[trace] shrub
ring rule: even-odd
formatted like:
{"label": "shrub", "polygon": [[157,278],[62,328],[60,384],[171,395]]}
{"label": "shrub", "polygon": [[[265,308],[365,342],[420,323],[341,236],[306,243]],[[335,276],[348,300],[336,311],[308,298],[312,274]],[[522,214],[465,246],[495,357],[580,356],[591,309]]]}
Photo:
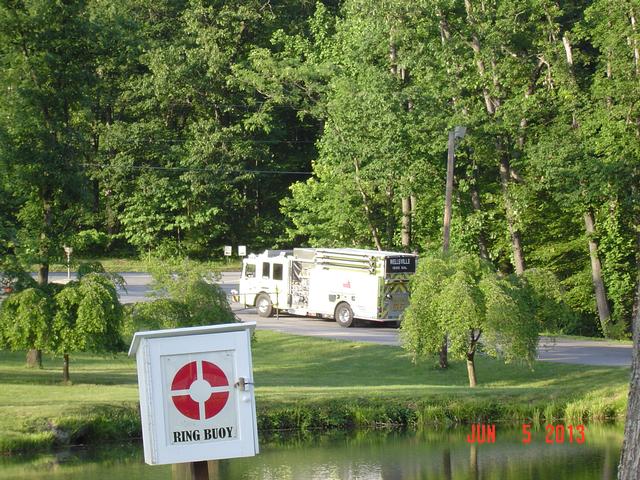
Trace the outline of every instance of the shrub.
{"label": "shrub", "polygon": [[83,230],[74,235],[70,243],[74,250],[74,254],[82,256],[96,256],[103,255],[109,245],[109,235],[106,234],[95,229],[89,229],[87,230]]}

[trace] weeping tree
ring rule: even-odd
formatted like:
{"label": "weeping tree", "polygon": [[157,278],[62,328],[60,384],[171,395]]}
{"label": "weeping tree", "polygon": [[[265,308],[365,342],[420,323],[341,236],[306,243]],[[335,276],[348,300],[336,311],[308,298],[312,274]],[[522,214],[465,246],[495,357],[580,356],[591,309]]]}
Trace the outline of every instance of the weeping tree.
{"label": "weeping tree", "polygon": [[422,258],[418,269],[412,280],[411,303],[405,312],[401,328],[402,345],[416,359],[438,353],[444,336],[449,336],[449,356],[466,360],[470,386],[474,388],[477,384],[475,355],[480,349],[488,355],[502,359],[507,363],[518,361],[530,363],[534,360],[540,327],[540,323],[534,315],[534,307],[528,286],[518,277],[500,277],[490,263],[472,255],[448,255]]}
{"label": "weeping tree", "polygon": [[40,288],[32,287],[12,294],[0,304],[0,345],[11,350],[46,350],[51,340],[51,324],[54,308],[52,299],[48,292]]}
{"label": "weeping tree", "polygon": [[51,284],[44,288],[39,286],[26,289],[11,295],[0,304],[0,345],[11,350],[39,350],[63,357],[63,381],[69,383],[69,354],[77,352],[94,352],[119,351],[123,346],[119,332],[122,320],[122,310],[113,281],[105,275],[91,273],[64,286]]}
{"label": "weeping tree", "polygon": [[63,356],[63,379],[65,383],[70,382],[69,367],[69,354],[76,352],[112,352],[120,350],[123,346],[119,332],[123,317],[122,310],[114,284],[110,279],[97,273],[92,273],[82,277],[79,281],[70,283],[54,297],[55,305],[55,312],[52,323],[52,334],[49,350],[53,353]]}

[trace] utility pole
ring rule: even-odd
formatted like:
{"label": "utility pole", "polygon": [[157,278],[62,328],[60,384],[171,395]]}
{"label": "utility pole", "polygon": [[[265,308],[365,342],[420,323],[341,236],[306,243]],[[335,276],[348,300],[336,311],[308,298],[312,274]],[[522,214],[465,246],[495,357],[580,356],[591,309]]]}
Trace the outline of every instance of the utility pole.
{"label": "utility pole", "polygon": [[[456,126],[454,130],[449,132],[448,139],[447,171],[446,178],[444,215],[443,222],[443,255],[449,253],[450,239],[450,228],[452,213],[452,203],[453,183],[455,160],[455,152],[456,140],[461,139],[465,136],[466,131],[466,127],[462,126]],[[439,353],[439,362],[440,368],[448,368],[448,339],[446,333]]]}
{"label": "utility pole", "polygon": [[462,126],[456,126],[454,130],[449,132],[448,141],[447,172],[446,176],[445,199],[443,226],[443,253],[448,253],[450,244],[450,228],[452,213],[452,201],[453,185],[455,158],[455,152],[456,140],[462,139],[465,135],[466,131],[466,127]]}

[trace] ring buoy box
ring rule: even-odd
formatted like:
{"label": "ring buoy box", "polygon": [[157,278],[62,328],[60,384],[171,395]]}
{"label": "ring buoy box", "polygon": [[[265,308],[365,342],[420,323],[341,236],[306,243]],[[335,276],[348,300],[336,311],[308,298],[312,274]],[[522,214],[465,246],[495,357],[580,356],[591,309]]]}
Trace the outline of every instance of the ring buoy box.
{"label": "ring buoy box", "polygon": [[145,462],[151,465],[168,464],[253,456],[259,452],[258,442],[250,340],[256,322],[248,322],[165,330],[137,332],[134,336],[128,355],[136,357],[138,376]]}

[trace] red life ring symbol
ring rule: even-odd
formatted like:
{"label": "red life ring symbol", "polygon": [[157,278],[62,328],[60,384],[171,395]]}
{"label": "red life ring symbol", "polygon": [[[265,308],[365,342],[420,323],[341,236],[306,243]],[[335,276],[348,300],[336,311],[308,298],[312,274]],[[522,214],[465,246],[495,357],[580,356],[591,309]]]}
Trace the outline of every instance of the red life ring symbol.
{"label": "red life ring symbol", "polygon": [[224,372],[215,364],[202,360],[198,360],[186,364],[176,372],[171,387],[171,398],[178,411],[188,418],[195,420],[205,420],[217,415],[225,406],[229,397],[229,382]]}

